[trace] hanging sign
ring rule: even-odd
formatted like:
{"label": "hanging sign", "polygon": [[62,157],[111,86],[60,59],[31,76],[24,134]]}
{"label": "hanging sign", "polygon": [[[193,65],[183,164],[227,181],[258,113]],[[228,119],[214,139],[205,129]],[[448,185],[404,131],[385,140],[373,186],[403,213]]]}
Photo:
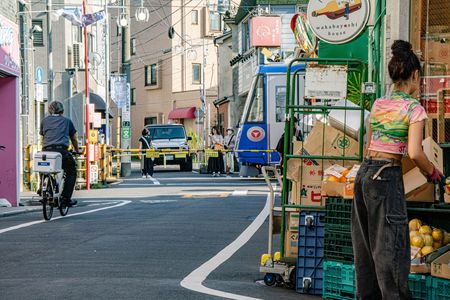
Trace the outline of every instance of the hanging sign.
{"label": "hanging sign", "polygon": [[5,71],[10,74],[18,76],[20,74],[19,39],[19,30],[18,25],[13,22],[4,16],[0,15],[0,70]]}
{"label": "hanging sign", "polygon": [[308,5],[307,16],[312,30],[317,37],[326,42],[333,44],[342,44],[350,41],[357,37],[364,28],[368,20],[370,12],[370,7],[369,0],[311,0]]}

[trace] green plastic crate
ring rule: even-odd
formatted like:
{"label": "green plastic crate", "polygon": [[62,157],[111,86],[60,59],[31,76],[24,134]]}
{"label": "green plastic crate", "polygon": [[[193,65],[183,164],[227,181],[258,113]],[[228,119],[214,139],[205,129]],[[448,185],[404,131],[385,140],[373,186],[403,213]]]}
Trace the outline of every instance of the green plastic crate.
{"label": "green plastic crate", "polygon": [[[354,265],[351,264],[327,260],[323,264],[323,298],[328,299],[335,299],[339,300],[352,299],[356,299],[355,274]],[[433,293],[438,293],[439,297],[434,299],[432,296],[432,280],[437,279],[427,275],[417,274],[409,274],[408,284],[412,295],[412,300],[433,300],[450,299],[450,280],[438,279],[441,281],[434,285],[439,289]]]}
{"label": "green plastic crate", "polygon": [[432,279],[431,300],[446,300],[450,299],[450,280],[446,279],[436,278],[438,277],[432,277]]}
{"label": "green plastic crate", "polygon": [[355,283],[355,272],[353,264],[347,264],[339,262],[327,260],[323,262],[323,298],[328,299],[336,299],[340,300],[349,299],[355,299],[356,292]]}
{"label": "green plastic crate", "polygon": [[330,197],[326,198],[325,207],[326,207],[325,230],[332,231],[336,231],[351,232],[351,215],[352,199],[345,199],[338,197]]}
{"label": "green plastic crate", "polygon": [[409,276],[408,285],[412,295],[412,299],[415,300],[429,300],[431,296],[431,284],[432,279],[431,276],[424,275],[420,274],[410,274]]}
{"label": "green plastic crate", "polygon": [[325,259],[330,260],[350,263],[354,260],[352,244],[351,236],[351,232],[329,231],[325,231],[324,250],[324,255]]}

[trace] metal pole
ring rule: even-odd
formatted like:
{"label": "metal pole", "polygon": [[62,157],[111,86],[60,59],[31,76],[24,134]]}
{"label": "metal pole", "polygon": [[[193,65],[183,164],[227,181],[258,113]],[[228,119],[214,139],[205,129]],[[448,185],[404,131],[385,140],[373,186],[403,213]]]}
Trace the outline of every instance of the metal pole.
{"label": "metal pole", "polygon": [[[85,162],[86,168],[85,174],[86,182],[86,188],[89,192],[90,188],[90,151],[89,147],[90,143],[89,138],[90,123],[89,116],[89,76],[88,53],[88,39],[87,28],[88,27],[84,26],[84,44],[85,56],[84,60],[85,64],[85,95],[86,99],[85,112],[85,116],[86,124],[85,122],[86,140],[86,164]],[[86,0],[83,0],[83,14],[86,15]]]}
{"label": "metal pole", "polygon": [[52,35],[52,22],[51,18],[52,4],[52,0],[47,0],[47,3],[46,8],[47,6],[46,22],[48,42],[47,50],[48,58],[48,76],[47,80],[48,84],[48,101],[49,103],[53,101],[53,76],[54,78],[53,71],[53,56]]}
{"label": "metal pole", "polygon": [[110,130],[109,126],[110,126],[109,112],[110,108],[109,89],[109,73],[110,69],[109,38],[110,40],[109,31],[109,22],[108,5],[107,7],[108,2],[109,1],[105,0],[105,4],[104,9],[106,14],[105,25],[105,57],[104,55],[105,63],[105,88],[106,114],[106,118],[105,141],[108,146],[110,142]]}

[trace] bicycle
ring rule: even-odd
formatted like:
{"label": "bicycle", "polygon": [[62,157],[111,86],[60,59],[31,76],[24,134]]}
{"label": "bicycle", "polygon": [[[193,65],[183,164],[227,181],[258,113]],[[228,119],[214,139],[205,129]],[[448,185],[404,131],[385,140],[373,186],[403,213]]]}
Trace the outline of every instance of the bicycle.
{"label": "bicycle", "polygon": [[45,151],[37,152],[34,156],[34,171],[38,172],[40,177],[40,193],[44,219],[48,221],[52,218],[54,208],[58,208],[60,212],[61,216],[66,216],[69,210],[70,205],[61,199],[61,194],[64,187],[65,174],[62,168],[62,156],[60,152]]}

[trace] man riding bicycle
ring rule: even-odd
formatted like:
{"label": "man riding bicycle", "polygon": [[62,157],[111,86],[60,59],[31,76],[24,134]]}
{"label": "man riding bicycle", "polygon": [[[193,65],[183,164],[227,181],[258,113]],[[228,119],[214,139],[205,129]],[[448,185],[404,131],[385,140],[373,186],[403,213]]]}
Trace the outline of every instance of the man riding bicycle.
{"label": "man riding bicycle", "polygon": [[62,193],[61,194],[61,200],[66,202],[70,206],[76,205],[77,201],[71,199],[75,185],[76,179],[76,164],[72,154],[68,151],[69,143],[69,138],[76,153],[79,153],[78,141],[77,140],[76,130],[71,120],[63,116],[64,108],[62,102],[54,101],[49,104],[48,109],[49,115],[42,120],[40,128],[40,133],[43,137],[43,151],[59,152],[62,156],[62,167],[65,173],[65,181]]}

